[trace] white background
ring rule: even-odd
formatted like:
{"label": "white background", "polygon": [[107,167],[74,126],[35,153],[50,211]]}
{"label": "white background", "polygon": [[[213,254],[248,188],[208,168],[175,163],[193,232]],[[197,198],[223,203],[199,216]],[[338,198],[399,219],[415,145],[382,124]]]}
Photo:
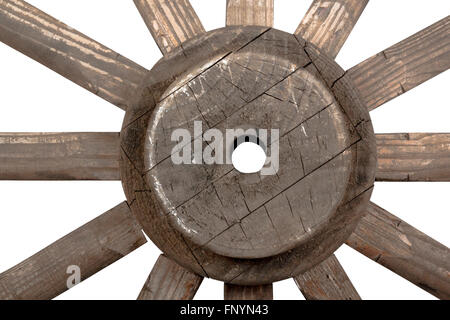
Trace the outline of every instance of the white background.
{"label": "white background", "polygon": [[[125,199],[120,182],[0,182],[0,272],[9,268],[112,207]],[[0,132],[119,131],[124,112],[8,47],[0,43]],[[147,68],[151,68],[161,55],[131,0],[63,0],[29,0],[30,3]],[[346,70],[350,67],[426,27],[450,14],[450,0],[371,0],[337,59],[338,63]],[[446,72],[406,94],[388,103],[371,113],[376,133],[405,132],[450,132],[450,73]],[[374,192],[373,201],[447,246],[450,242],[449,224],[450,220],[450,183],[378,183]],[[135,299],[159,254],[158,250],[151,242],[60,296],[59,299]],[[337,255],[363,299],[433,299],[429,294],[349,248],[343,245]],[[275,28],[293,33],[310,4],[310,0],[275,0]],[[206,29],[210,30],[225,26],[225,0],[191,0]],[[205,280],[195,299],[223,299],[223,285],[217,281]],[[275,299],[303,299],[291,279],[274,284]]]}

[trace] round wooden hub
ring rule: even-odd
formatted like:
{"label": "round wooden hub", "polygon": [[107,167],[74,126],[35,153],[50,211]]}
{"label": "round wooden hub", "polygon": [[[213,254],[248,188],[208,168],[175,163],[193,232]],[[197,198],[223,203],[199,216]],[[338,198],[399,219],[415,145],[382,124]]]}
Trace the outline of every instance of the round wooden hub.
{"label": "round wooden hub", "polygon": [[[239,51],[231,54],[184,85],[183,79],[175,85],[180,88],[158,104],[153,113],[148,130],[148,162],[146,166],[148,183],[155,192],[163,209],[171,218],[172,225],[198,246],[205,247],[219,254],[240,258],[262,258],[282,253],[310,240],[318,228],[330,228],[329,220],[335,213],[342,197],[346,191],[353,160],[352,153],[346,151],[360,139],[355,129],[348,121],[344,113],[325,84],[310,72],[287,60],[278,65],[276,56],[258,50],[254,52]],[[258,134],[262,145],[267,147],[271,162],[267,171],[253,174],[240,174],[230,163],[224,164],[227,155],[233,148],[234,138],[244,137],[248,127],[248,140]],[[204,153],[213,154],[211,163],[205,163]],[[186,129],[178,135],[172,136],[172,131]],[[171,138],[182,137],[180,145]],[[268,131],[261,137],[262,130]],[[213,139],[207,133],[215,134]],[[228,134],[233,129],[233,135]]]}
{"label": "round wooden hub", "polygon": [[[243,284],[260,284],[290,277],[322,261],[344,242],[353,230],[370,197],[374,179],[376,154],[373,131],[368,113],[339,66],[311,45],[283,32],[255,27],[237,27],[217,30],[192,40],[159,62],[148,75],[140,95],[127,113],[122,134],[122,178],[129,203],[148,236],[168,255],[184,266],[198,273],[228,282]],[[269,156],[266,165],[259,173],[243,174],[236,170],[230,160],[237,141],[246,141],[246,137],[260,144]]]}

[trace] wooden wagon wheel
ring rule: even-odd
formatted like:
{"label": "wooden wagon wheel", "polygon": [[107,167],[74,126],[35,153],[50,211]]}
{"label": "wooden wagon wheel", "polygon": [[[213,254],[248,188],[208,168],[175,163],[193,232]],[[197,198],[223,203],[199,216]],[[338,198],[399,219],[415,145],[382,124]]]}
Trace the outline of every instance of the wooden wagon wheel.
{"label": "wooden wagon wheel", "polygon": [[[150,274],[138,299],[192,299],[205,276],[225,282],[225,299],[272,299],[272,282],[293,277],[306,299],[360,299],[333,253],[342,243],[346,244],[441,299],[450,299],[450,250],[369,201],[375,181],[450,181],[450,134],[374,134],[368,112],[450,68],[450,16],[346,71],[340,68],[334,60],[369,0],[315,0],[293,36],[273,29],[273,0],[227,0],[227,28],[206,32],[188,0],[138,0],[134,1],[164,57],[149,71],[20,0],[0,0],[0,40],[106,100],[127,111],[121,133],[84,133],[0,134],[0,180],[121,180],[128,200],[0,275],[0,299],[51,299],[67,290],[67,266],[78,265],[85,279],[146,243],[142,229],[163,252]],[[175,142],[171,138],[172,129],[183,128],[193,134],[192,144],[208,148],[211,141],[204,135],[195,136],[194,121],[223,133],[231,127],[279,129],[279,170],[274,175],[242,174],[228,164],[175,165],[171,159]]]}

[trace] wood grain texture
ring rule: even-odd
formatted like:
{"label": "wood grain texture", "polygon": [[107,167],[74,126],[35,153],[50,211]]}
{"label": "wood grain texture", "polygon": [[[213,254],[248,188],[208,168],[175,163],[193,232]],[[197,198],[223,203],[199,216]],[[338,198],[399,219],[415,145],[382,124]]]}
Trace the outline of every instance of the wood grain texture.
{"label": "wood grain texture", "polygon": [[441,299],[450,299],[450,250],[446,247],[374,204],[370,204],[367,209],[367,213],[347,242],[348,245],[380,264],[432,294]]}
{"label": "wood grain texture", "polygon": [[76,230],[14,267],[0,274],[0,300],[10,299],[19,300],[40,300],[51,299],[68,290],[68,280],[71,274],[67,272],[69,266],[79,266],[81,273],[81,280],[84,280],[141,246],[146,242],[140,227],[130,212],[128,205],[125,202],[116,207]]}
{"label": "wood grain texture", "polygon": [[273,300],[273,284],[254,286],[244,286],[228,284],[224,284],[224,300]]}
{"label": "wood grain texture", "polygon": [[[292,35],[282,37],[277,32],[269,31],[254,42],[227,57],[187,83],[172,84],[182,88],[169,95],[157,105],[153,113],[158,115],[149,127],[146,151],[149,158],[145,168],[149,186],[156,191],[161,208],[172,220],[174,227],[198,247],[202,247],[224,256],[249,259],[271,257],[306,243],[317,232],[327,224],[350,187],[345,183],[354,169],[355,150],[351,147],[361,139],[345,114],[336,102],[332,93],[323,81],[302,68],[310,59]],[[195,122],[202,124],[203,128],[216,128],[224,138],[229,128],[253,128],[253,137],[257,137],[256,128],[278,131],[279,138],[262,142],[268,154],[277,154],[277,171],[268,173],[241,174],[232,166],[230,145],[234,141],[226,141],[217,152],[226,156],[214,163],[206,163],[200,158],[195,166],[188,163],[174,163],[173,158],[178,142],[167,135],[173,128],[184,129],[194,138],[193,144],[205,145],[205,138],[195,133]],[[246,134],[242,132],[235,137],[243,139]]]}
{"label": "wood grain texture", "polygon": [[360,297],[338,260],[334,254],[320,264],[316,266],[304,273],[295,277],[294,280],[301,291],[307,300],[360,300]]}
{"label": "wood grain texture", "polygon": [[[305,52],[288,61],[283,54],[290,51],[270,46],[266,41],[282,41],[268,37],[258,43],[264,47],[265,55],[259,53],[258,47],[242,49],[239,53],[234,53],[190,82],[158,104],[153,114],[160,114],[149,127],[147,142],[159,141],[146,146],[146,152],[150,158],[146,167],[148,183],[157,193],[161,207],[173,220],[173,225],[188,239],[193,241],[197,247],[204,247],[224,256],[239,258],[263,258],[280,254],[307,242],[315,232],[327,224],[350,187],[341,181],[348,181],[354,169],[355,150],[351,147],[361,139],[334,99],[328,87],[300,66],[308,61]],[[225,137],[228,128],[246,128],[276,129],[280,139],[266,141],[262,143],[268,154],[279,155],[276,171],[265,175],[260,173],[243,175],[233,167],[231,160],[224,164],[225,156],[217,163],[203,163],[201,158],[197,165],[175,164],[171,156],[179,143],[166,134],[173,128],[182,128],[191,133],[195,143],[205,144],[203,136],[195,136],[194,127],[195,121],[200,121],[205,129],[214,127]],[[231,159],[230,145],[234,141],[226,141],[219,152]],[[299,45],[291,35],[292,51]],[[271,148],[269,144],[276,144],[277,150]],[[244,132],[235,137],[244,138]],[[255,139],[257,134],[253,129]]]}
{"label": "wood grain texture", "polygon": [[393,46],[377,54],[347,71],[347,75],[351,78],[355,86],[359,91],[366,104],[368,109],[372,110],[397,97],[450,68],[450,16],[448,16],[438,22]]}
{"label": "wood grain texture", "polygon": [[0,0],[0,41],[19,51],[86,89],[121,108],[126,109],[129,100],[145,75],[146,70],[142,67],[64,24],[25,2],[20,0]]}
{"label": "wood grain texture", "polygon": [[336,57],[353,29],[366,6],[369,0],[314,0],[306,15],[301,22],[296,31],[295,34],[312,43],[318,47],[332,58]]}
{"label": "wood grain texture", "polygon": [[120,154],[120,148],[119,133],[0,133],[0,180],[120,180],[119,166]]}
{"label": "wood grain texture", "polygon": [[227,6],[226,25],[228,26],[237,25],[252,26],[250,25],[273,27],[274,19],[274,0],[227,0]]}
{"label": "wood grain texture", "polygon": [[204,278],[185,269],[163,255],[161,255],[158,259],[137,300],[192,300],[194,297]]}
{"label": "wood grain texture", "polygon": [[378,166],[376,177],[377,181],[450,181],[450,134],[420,133],[409,133],[404,134],[377,134]]}
{"label": "wood grain texture", "polygon": [[189,0],[134,0],[134,2],[163,55],[167,54],[187,40],[197,35],[204,33],[205,30],[193,8]]}
{"label": "wood grain texture", "polygon": [[[231,26],[224,29],[215,30],[190,40],[158,62],[143,83],[142,97],[127,112],[121,134],[121,174],[126,195],[133,213],[137,216],[146,233],[165,254],[180,265],[198,274],[236,285],[262,285],[289,278],[306,271],[331,255],[352,233],[369,200],[374,181],[376,165],[376,144],[367,109],[364,104],[350,100],[338,111],[333,104],[324,103],[314,86],[317,82],[326,87],[320,75],[309,68],[314,64],[303,50],[306,44],[292,35],[264,27],[248,26]],[[289,172],[302,173],[299,153],[281,152],[280,163],[287,172],[261,178],[257,175],[249,175],[243,189],[248,196],[244,196],[232,179],[226,184],[226,178],[238,178],[235,172],[221,180],[224,199],[217,198],[211,184],[229,166],[180,165],[176,170],[167,165],[165,174],[175,179],[155,190],[151,184],[149,166],[157,158],[163,161],[170,153],[169,136],[162,135],[157,147],[149,143],[154,127],[148,124],[155,121],[154,112],[157,105],[166,104],[168,112],[160,115],[169,120],[175,104],[168,103],[174,100],[178,103],[179,116],[160,127],[165,129],[180,128],[179,120],[185,118],[181,126],[191,128],[191,119],[203,120],[213,127],[224,129],[218,124],[244,122],[257,128],[277,127],[285,133],[304,135],[302,139],[292,139],[293,144],[308,140],[308,145],[318,148],[300,148],[308,176],[289,176]],[[280,254],[259,259],[238,258],[219,254],[210,247],[200,246],[174,224],[174,216],[161,207],[161,190],[167,191],[178,201],[188,194],[173,194],[169,186],[180,187],[184,184],[192,184],[189,195],[195,190],[212,199],[208,206],[199,206],[195,218],[213,229],[225,220],[221,218],[228,217],[235,228],[239,226],[239,219],[233,216],[243,213],[242,199],[248,199],[250,208],[258,208],[262,218],[258,220],[256,213],[246,222],[256,246],[261,252],[265,249],[257,240],[272,240],[267,236],[258,237],[258,228],[251,225],[255,220],[267,234],[274,235],[270,219],[281,230],[298,233],[298,220],[291,224],[285,222],[298,217],[303,208],[305,216],[312,212],[311,201],[316,211],[326,214],[333,200],[327,193],[316,190],[322,180],[331,181],[330,186],[341,181],[348,186],[333,209],[330,219],[321,219],[322,225],[309,221],[312,230],[318,227],[313,237],[307,231],[299,245]],[[294,214],[290,214],[289,202],[280,193],[291,186]],[[343,136],[326,130],[328,126],[354,129]],[[342,80],[336,87],[343,96],[348,97],[349,83]],[[314,63],[328,61],[325,71],[330,69],[334,61],[319,54]],[[223,243],[228,241],[232,246],[250,244],[240,239],[219,239]],[[329,112],[345,113],[345,117],[339,117],[342,121],[330,122]],[[344,140],[343,144],[326,143],[327,138]],[[189,179],[185,176],[192,173],[194,177],[202,176],[207,179]],[[160,150],[159,154],[149,154],[151,147]],[[297,130],[288,131],[297,123],[301,123]],[[186,206],[186,210],[196,210],[194,205]],[[198,181],[210,183],[206,189]],[[217,103],[208,103],[208,98],[214,98]],[[350,167],[342,166],[345,157]],[[263,209],[266,203],[270,218]],[[211,174],[205,176],[202,167]],[[284,108],[274,112],[271,108]],[[300,128],[305,119],[304,131]],[[251,184],[257,192],[252,193]],[[173,174],[172,169],[182,174]]]}

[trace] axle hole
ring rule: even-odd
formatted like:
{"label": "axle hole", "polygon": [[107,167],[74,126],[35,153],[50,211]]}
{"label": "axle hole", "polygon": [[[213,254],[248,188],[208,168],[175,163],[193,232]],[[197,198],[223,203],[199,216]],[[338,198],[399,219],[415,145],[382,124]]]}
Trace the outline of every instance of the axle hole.
{"label": "axle hole", "polygon": [[243,142],[236,147],[232,155],[232,162],[235,169],[242,173],[246,174],[259,172],[264,166],[267,157],[265,152],[261,146],[256,143],[252,142]]}

